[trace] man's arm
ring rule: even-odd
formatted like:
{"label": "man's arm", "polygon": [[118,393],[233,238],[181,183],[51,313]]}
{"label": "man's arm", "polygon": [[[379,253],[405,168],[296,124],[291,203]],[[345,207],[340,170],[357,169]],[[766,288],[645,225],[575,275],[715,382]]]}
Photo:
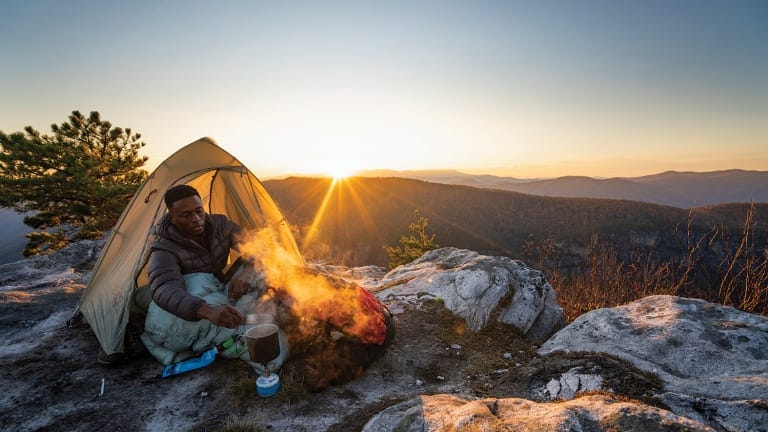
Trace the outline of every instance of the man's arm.
{"label": "man's arm", "polygon": [[213,325],[234,328],[245,321],[245,317],[236,309],[230,306],[217,306],[209,305],[201,298],[188,293],[177,257],[168,251],[160,250],[153,250],[150,260],[149,276],[153,300],[163,309],[187,321],[197,321],[201,319],[209,320]]}
{"label": "man's arm", "polygon": [[196,314],[199,319],[206,319],[215,325],[230,328],[235,328],[239,325],[245,322],[246,317],[234,307],[228,305],[222,306],[213,306],[203,302],[197,309]]}
{"label": "man's arm", "polygon": [[228,295],[232,300],[236,301],[241,297],[248,292],[254,283],[254,279],[256,275],[256,271],[253,266],[253,263],[249,262],[245,262],[242,267],[241,271],[237,272],[228,283]]}
{"label": "man's arm", "polygon": [[197,311],[201,304],[205,303],[203,299],[188,293],[177,257],[170,252],[163,250],[153,250],[150,257],[149,277],[153,301],[163,309],[187,321],[196,321],[200,319],[197,315]]}

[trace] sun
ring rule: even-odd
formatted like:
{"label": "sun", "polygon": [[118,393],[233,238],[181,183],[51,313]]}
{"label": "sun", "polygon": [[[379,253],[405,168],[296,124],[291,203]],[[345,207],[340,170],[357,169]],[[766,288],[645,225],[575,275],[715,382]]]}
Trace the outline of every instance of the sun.
{"label": "sun", "polygon": [[328,174],[335,180],[342,180],[354,175],[356,171],[352,170],[336,170]]}
{"label": "sun", "polygon": [[353,175],[361,169],[347,161],[334,161],[328,164],[328,166],[324,169],[324,173],[335,180],[340,180],[345,179]]}

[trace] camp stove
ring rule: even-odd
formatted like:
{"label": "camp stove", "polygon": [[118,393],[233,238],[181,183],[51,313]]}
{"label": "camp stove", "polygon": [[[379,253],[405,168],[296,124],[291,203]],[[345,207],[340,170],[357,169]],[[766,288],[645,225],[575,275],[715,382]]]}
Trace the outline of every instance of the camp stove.
{"label": "camp stove", "polygon": [[279,335],[280,329],[276,324],[269,322],[263,322],[263,318],[255,316],[249,315],[247,321],[256,320],[262,321],[253,324],[245,333],[245,337],[247,344],[251,366],[258,375],[259,370],[263,371],[257,379],[256,384],[257,394],[262,397],[268,397],[274,395],[279,389],[280,383],[279,376],[269,368],[269,363],[281,356],[282,352]]}

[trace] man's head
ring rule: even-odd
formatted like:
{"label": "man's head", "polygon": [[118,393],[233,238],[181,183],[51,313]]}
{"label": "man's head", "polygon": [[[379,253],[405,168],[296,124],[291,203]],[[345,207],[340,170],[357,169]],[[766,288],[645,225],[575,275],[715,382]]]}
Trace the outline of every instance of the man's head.
{"label": "man's head", "polygon": [[179,200],[190,197],[195,196],[200,197],[199,193],[194,187],[187,185],[181,184],[183,185],[177,185],[172,187],[167,190],[164,196],[164,201],[168,210],[171,210],[174,203]]}
{"label": "man's head", "polygon": [[164,196],[164,200],[167,207],[171,221],[181,234],[187,237],[198,238],[203,234],[205,225],[205,213],[199,193],[193,187],[186,185],[177,185],[167,190]]}

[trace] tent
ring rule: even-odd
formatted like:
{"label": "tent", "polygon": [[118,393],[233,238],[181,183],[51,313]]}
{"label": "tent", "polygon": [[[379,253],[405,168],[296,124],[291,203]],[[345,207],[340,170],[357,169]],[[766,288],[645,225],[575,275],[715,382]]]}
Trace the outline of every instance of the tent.
{"label": "tent", "polygon": [[[294,254],[298,263],[303,261],[284,216],[262,184],[247,167],[209,138],[202,138],[180,149],[159,165],[139,188],[123,212],[107,241],[80,300],[79,310],[93,330],[103,350],[108,354],[123,351],[123,342],[134,294],[138,288],[148,285],[147,267],[149,256],[149,246],[154,236],[154,229],[167,210],[162,199],[167,188],[180,184],[189,184],[197,189],[208,213],[226,215],[245,229],[271,228],[278,246]],[[237,256],[230,256],[231,263]]]}

